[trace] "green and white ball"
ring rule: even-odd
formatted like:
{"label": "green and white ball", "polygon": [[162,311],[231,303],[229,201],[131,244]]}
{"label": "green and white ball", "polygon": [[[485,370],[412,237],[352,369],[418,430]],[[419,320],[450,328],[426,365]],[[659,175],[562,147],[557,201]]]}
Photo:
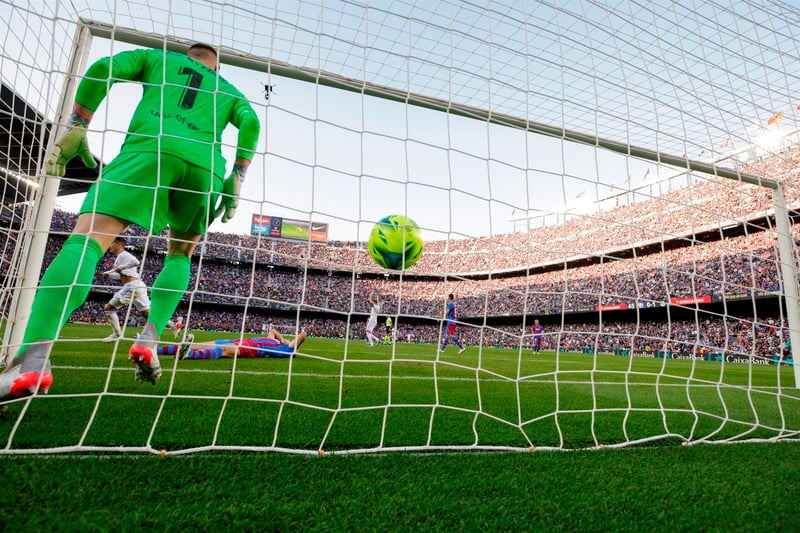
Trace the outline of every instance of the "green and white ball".
{"label": "green and white ball", "polygon": [[424,244],[419,228],[415,222],[409,218],[401,215],[390,215],[378,221],[372,230],[368,243],[369,253],[378,265],[384,268],[396,270],[404,270],[414,265],[422,256]]}

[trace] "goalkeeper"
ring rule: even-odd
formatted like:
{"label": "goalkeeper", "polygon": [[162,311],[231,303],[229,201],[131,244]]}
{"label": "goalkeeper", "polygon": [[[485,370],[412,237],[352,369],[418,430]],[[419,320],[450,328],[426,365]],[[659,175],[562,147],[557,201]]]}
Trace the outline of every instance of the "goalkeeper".
{"label": "goalkeeper", "polygon": [[[234,216],[241,184],[256,147],[260,128],[259,119],[245,96],[219,75],[216,49],[196,43],[185,54],[157,49],[144,49],[122,52],[92,63],[77,88],[73,112],[45,162],[46,174],[63,177],[66,163],[79,156],[90,169],[97,165],[87,145],[87,127],[111,86],[118,81],[139,82],[143,91],[119,154],[104,168],[100,179],[91,187],[80,210],[75,228],[39,283],[20,350],[0,376],[0,401],[32,394],[37,390],[46,391],[53,381],[48,357],[53,343],[70,314],[85,301],[92,283],[95,267],[109,245],[129,224],[136,224],[156,235],[169,225],[168,248],[163,267],[152,286],[150,315],[142,333],[128,352],[136,368],[136,380],[156,384],[162,373],[154,345],[188,287],[192,252],[214,218],[221,216],[224,223]],[[225,178],[225,161],[221,152],[221,135],[228,123],[238,129],[238,143],[231,173]]]}

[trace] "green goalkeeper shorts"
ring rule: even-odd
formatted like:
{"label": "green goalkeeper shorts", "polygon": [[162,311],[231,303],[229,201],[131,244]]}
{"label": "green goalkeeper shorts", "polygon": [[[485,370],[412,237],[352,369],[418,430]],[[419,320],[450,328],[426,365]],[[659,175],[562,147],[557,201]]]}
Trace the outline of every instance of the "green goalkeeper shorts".
{"label": "green goalkeeper shorts", "polygon": [[213,212],[223,186],[223,176],[214,176],[211,170],[196,166],[178,157],[167,154],[159,154],[152,152],[122,152],[103,168],[100,178],[92,185],[85,198],[79,213],[96,213],[109,215],[140,226],[155,234],[161,233],[167,225],[177,232],[204,235],[213,218]]}

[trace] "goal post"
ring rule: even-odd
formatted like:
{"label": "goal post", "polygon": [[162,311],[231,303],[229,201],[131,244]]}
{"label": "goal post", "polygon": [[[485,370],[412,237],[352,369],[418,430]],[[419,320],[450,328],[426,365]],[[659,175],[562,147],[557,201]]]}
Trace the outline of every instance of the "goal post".
{"label": "goal post", "polygon": [[783,287],[783,296],[786,307],[791,343],[791,352],[794,363],[795,388],[800,389],[800,364],[798,364],[800,352],[800,299],[798,299],[798,273],[797,258],[794,251],[794,242],[789,222],[790,215],[786,205],[786,198],[784,192],[784,187],[782,183],[777,183],[773,191],[773,197],[780,258],[780,269]]}
{"label": "goal post", "polygon": [[70,115],[79,78],[85,70],[91,42],[91,33],[85,25],[77,24],[76,29],[58,106],[58,112],[52,123],[46,148],[40,160],[41,165],[37,172],[40,177],[38,190],[32,203],[27,224],[31,229],[20,244],[26,252],[22,254],[20,285],[13,293],[8,314],[8,327],[4,330],[3,345],[10,348],[0,355],[0,360],[5,361],[9,357],[14,357],[21,344],[39,279],[45,253],[47,249],[52,220],[61,181],[58,176],[44,176],[44,161],[61,131],[64,119]]}

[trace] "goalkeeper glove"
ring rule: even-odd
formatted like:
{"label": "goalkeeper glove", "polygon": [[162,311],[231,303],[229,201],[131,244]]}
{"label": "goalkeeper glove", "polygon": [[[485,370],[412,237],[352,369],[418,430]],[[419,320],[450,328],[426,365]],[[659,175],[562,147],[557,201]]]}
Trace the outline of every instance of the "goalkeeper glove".
{"label": "goalkeeper glove", "polygon": [[220,202],[214,214],[214,219],[222,215],[222,222],[225,223],[232,219],[237,209],[241,186],[244,181],[247,168],[247,164],[234,164],[232,171],[224,183]]}
{"label": "goalkeeper glove", "polygon": [[89,149],[88,142],[86,138],[86,129],[90,121],[77,112],[73,111],[67,123],[67,130],[56,140],[52,152],[45,162],[46,174],[59,177],[64,175],[67,162],[78,155],[89,169],[95,168],[97,164]]}

